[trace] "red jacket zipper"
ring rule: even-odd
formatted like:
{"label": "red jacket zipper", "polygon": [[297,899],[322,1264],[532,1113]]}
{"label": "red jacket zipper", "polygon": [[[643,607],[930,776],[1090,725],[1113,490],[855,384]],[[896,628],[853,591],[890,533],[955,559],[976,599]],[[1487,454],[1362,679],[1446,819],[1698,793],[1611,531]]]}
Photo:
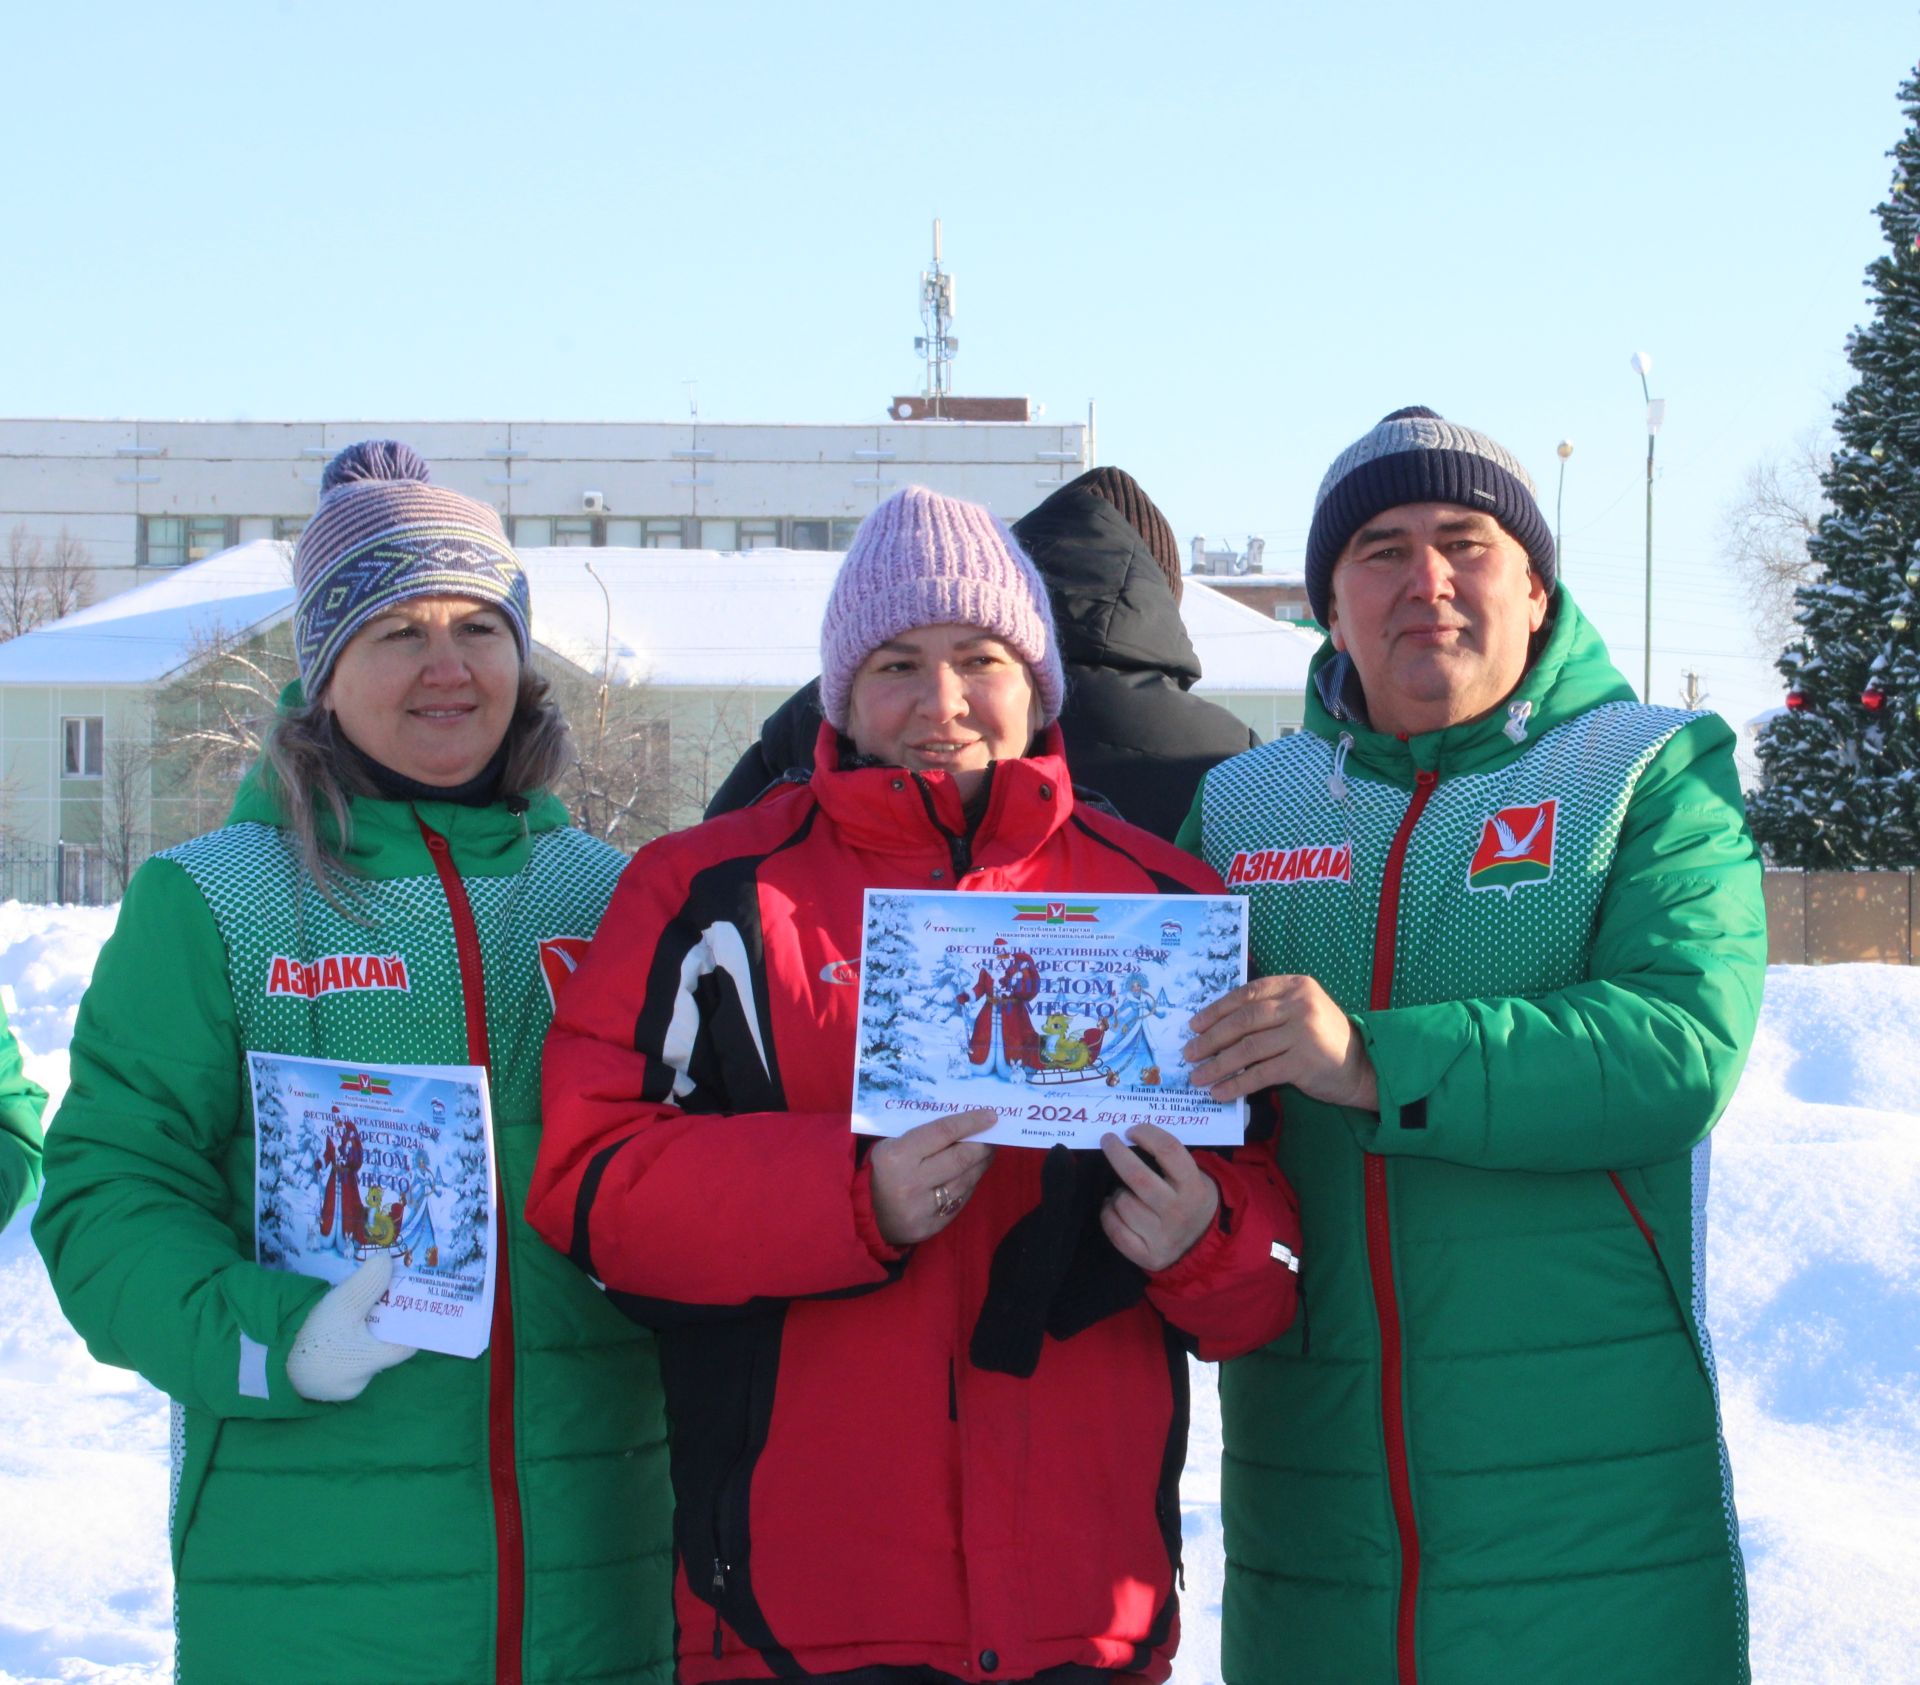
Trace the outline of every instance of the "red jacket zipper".
{"label": "red jacket zipper", "polygon": [[[503,1186],[496,1160],[495,1201],[500,1214],[495,1290],[489,1346],[488,1462],[495,1523],[497,1564],[495,1685],[521,1685],[525,1586],[523,1537],[515,1453],[514,1394],[514,1350]],[[490,1068],[482,957],[478,933],[465,888],[453,864],[447,839],[419,820],[419,826],[445,893],[454,929],[467,1032],[468,1063]]]}
{"label": "red jacket zipper", "polygon": [[[1399,1685],[1416,1685],[1415,1618],[1421,1548],[1413,1509],[1404,1420],[1402,1330],[1394,1282],[1385,1159],[1373,1153],[1364,1158],[1365,1224],[1370,1277],[1381,1338],[1381,1386],[1384,1438],[1391,1499],[1402,1559],[1396,1618],[1396,1654]],[[1418,770],[1412,798],[1391,845],[1385,865],[1377,918],[1370,1009],[1383,1010],[1391,1006],[1401,880],[1411,835],[1439,779],[1436,771]]]}

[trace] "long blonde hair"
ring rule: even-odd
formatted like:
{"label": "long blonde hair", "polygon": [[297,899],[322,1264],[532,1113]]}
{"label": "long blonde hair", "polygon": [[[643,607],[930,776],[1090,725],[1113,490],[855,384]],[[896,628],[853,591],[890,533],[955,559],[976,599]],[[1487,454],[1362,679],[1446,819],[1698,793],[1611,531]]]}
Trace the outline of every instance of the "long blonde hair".
{"label": "long blonde hair", "polygon": [[[344,852],[351,847],[350,797],[379,794],[362,769],[340,753],[340,741],[323,693],[277,714],[262,751],[276,794],[306,873],[327,900],[343,912]],[[499,788],[506,795],[530,796],[551,790],[575,758],[570,732],[547,678],[529,666],[522,666],[514,714],[504,738],[508,750]],[[338,841],[332,844],[320,831],[320,813],[330,814]]]}

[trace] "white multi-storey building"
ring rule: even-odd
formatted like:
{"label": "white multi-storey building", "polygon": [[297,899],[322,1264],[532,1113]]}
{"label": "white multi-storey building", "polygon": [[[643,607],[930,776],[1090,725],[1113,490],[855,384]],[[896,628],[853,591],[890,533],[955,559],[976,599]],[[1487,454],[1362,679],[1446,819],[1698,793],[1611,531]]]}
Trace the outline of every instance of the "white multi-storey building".
{"label": "white multi-storey building", "polygon": [[[369,437],[402,438],[427,457],[437,481],[495,506],[516,546],[844,550],[859,519],[900,485],[918,483],[984,504],[1011,521],[1091,464],[1088,425],[1011,420],[890,419],[860,424],[785,424],[391,420],[207,421],[0,419],[0,532],[50,542],[63,531],[84,545],[98,599],[253,538],[293,538],[313,512],[323,464],[344,445]],[[1000,404],[998,413],[1025,414],[1024,401],[956,401]],[[894,409],[917,414],[920,406],[902,400]]]}

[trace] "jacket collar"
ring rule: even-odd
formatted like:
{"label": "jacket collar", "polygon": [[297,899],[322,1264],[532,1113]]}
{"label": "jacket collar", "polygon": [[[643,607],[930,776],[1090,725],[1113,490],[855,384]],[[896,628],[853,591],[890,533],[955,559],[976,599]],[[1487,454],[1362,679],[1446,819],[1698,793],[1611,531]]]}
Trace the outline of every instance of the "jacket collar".
{"label": "jacket collar", "polygon": [[1330,742],[1349,736],[1354,765],[1407,782],[1417,768],[1449,775],[1487,770],[1512,759],[1551,728],[1606,701],[1634,700],[1634,692],[1613,665],[1604,644],[1563,585],[1556,588],[1553,622],[1541,652],[1503,703],[1480,719],[1404,739],[1372,729],[1367,720],[1364,695],[1350,661],[1327,641],[1313,659],[1305,707],[1305,727]]}
{"label": "jacket collar", "polygon": [[1045,727],[1035,754],[991,764],[987,805],[969,839],[967,819],[951,776],[941,772],[917,773],[894,767],[842,767],[838,732],[823,724],[816,743],[814,772],[808,782],[821,808],[849,843],[866,853],[921,858],[932,848],[946,855],[962,841],[971,868],[1008,866],[1034,853],[1066,823],[1075,805],[1058,725]]}
{"label": "jacket collar", "polygon": [[[506,798],[478,807],[437,800],[402,801],[363,796],[350,797],[351,846],[340,852],[333,816],[323,809],[318,816],[319,835],[355,874],[376,878],[419,874],[433,869],[419,829],[421,822],[448,839],[463,876],[509,875],[522,869],[531,836],[570,823],[564,803],[544,790],[510,802]],[[228,823],[255,822],[283,828],[287,822],[279,784],[270,764],[263,759],[250,769],[237,790]],[[281,710],[299,704],[301,694],[297,680],[282,693]]]}

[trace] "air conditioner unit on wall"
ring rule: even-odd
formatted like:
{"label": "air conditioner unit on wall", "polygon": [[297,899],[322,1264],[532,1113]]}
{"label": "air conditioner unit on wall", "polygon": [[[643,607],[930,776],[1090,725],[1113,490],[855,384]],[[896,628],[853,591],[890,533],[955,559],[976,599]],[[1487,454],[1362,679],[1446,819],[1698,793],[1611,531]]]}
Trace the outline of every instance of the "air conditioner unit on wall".
{"label": "air conditioner unit on wall", "polygon": [[597,490],[588,490],[582,494],[582,507],[585,512],[597,514],[605,512],[606,502],[604,493]]}

